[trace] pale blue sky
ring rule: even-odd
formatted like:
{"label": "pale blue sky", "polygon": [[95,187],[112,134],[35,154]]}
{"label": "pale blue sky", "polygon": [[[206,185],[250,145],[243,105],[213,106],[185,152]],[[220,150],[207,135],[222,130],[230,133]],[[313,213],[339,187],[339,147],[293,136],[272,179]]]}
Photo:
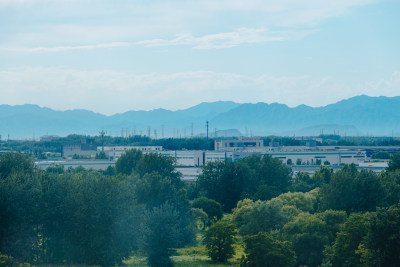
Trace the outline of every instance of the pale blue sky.
{"label": "pale blue sky", "polygon": [[206,101],[229,100],[240,102],[278,102],[293,106],[301,104],[321,106],[360,94],[394,96],[400,95],[400,0],[338,0],[334,1],[306,0],[185,0],[167,1],[121,0],[117,1],[61,0],[0,0],[0,104],[18,104],[31,103],[60,110],[82,108],[106,114],[111,114],[132,110],[160,108],[181,109]]}

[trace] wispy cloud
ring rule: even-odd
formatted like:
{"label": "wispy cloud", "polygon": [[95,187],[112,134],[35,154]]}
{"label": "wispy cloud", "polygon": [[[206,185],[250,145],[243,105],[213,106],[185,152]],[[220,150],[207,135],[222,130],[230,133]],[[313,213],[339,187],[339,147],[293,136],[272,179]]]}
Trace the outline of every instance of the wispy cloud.
{"label": "wispy cloud", "polygon": [[[17,46],[24,43],[29,46],[40,45],[47,48],[53,45],[62,45],[60,49],[69,50],[75,49],[65,44],[90,43],[107,43],[117,40],[126,40],[133,43],[138,42],[144,45],[155,46],[182,44],[189,44],[198,49],[229,47],[245,44],[286,40],[292,40],[295,31],[300,35],[311,28],[316,28],[324,20],[345,15],[356,7],[370,4],[380,0],[340,0],[332,1],[310,0],[245,0],[236,0],[200,1],[196,0],[176,1],[118,1],[118,5],[108,0],[98,0],[94,6],[91,0],[0,0],[0,8],[3,12],[4,29],[11,28],[15,31],[9,33],[5,30],[0,42],[6,45]],[[283,28],[286,32],[276,31]],[[6,23],[12,23],[10,28]]]}
{"label": "wispy cloud", "polygon": [[125,47],[130,45],[130,43],[126,42],[112,42],[110,43],[106,43],[91,45],[66,46],[44,47],[19,47],[7,48],[3,48],[3,50],[18,52],[34,53],[49,52],[60,52],[76,50],[87,50],[100,49],[118,47]]}
{"label": "wispy cloud", "polygon": [[205,35],[199,37],[195,37],[191,35],[181,35],[173,39],[154,39],[136,42],[135,45],[143,45],[149,47],[164,46],[187,45],[191,46],[195,49],[216,49],[233,47],[245,44],[271,42],[275,42],[299,39],[311,33],[313,31],[301,31],[297,32],[293,31],[274,31],[264,28],[254,29],[244,28],[240,28],[233,32],[229,32]]}

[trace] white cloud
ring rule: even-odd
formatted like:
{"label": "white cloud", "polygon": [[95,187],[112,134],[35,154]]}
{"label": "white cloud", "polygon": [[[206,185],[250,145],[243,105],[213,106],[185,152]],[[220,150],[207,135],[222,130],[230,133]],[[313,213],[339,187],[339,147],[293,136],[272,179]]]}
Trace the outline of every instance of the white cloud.
{"label": "white cloud", "polygon": [[149,47],[183,45],[189,45],[196,49],[215,49],[233,47],[245,44],[258,43],[273,42],[291,40],[300,39],[312,31],[294,32],[296,31],[271,31],[264,28],[258,29],[240,28],[233,32],[206,35],[199,37],[195,37],[191,35],[181,35],[173,39],[168,40],[162,39],[155,39],[136,42],[137,45],[143,45]]}
{"label": "white cloud", "polygon": [[[220,73],[205,71],[184,72],[168,74],[151,73],[140,75],[125,72],[109,71],[84,71],[59,68],[27,68],[22,70],[0,71],[0,87],[1,104],[5,103],[13,105],[18,104],[31,103],[62,110],[66,109],[83,108],[106,114],[112,114],[129,110],[151,109],[155,108],[182,109],[205,101],[230,100],[242,103],[247,102],[278,102],[293,106],[304,104],[315,106],[325,105],[360,94],[396,96],[400,87],[400,72],[394,72],[388,79],[380,81],[359,81],[358,85],[351,86],[328,77],[314,78],[307,76],[299,76],[277,77],[268,75],[254,76],[249,76],[230,73]],[[359,90],[354,92],[354,88]]]}
{"label": "white cloud", "polygon": [[100,49],[118,47],[125,47],[130,45],[129,43],[125,42],[113,42],[111,43],[107,43],[91,45],[70,46],[66,46],[44,47],[18,47],[8,48],[4,48],[2,49],[8,51],[21,52],[33,53],[48,52],[61,52],[75,50],[87,50]]}
{"label": "white cloud", "polygon": [[5,31],[1,39],[2,46],[23,47],[31,47],[74,46],[93,43],[109,43],[118,40],[137,42],[141,40],[149,40],[142,42],[148,45],[183,43],[194,43],[197,48],[212,47],[227,47],[250,43],[277,40],[291,40],[294,33],[298,31],[300,37],[306,32],[317,27],[322,21],[347,14],[352,8],[372,3],[379,0],[338,0],[334,1],[312,0],[222,0],[216,1],[212,0],[126,1],[120,1],[98,0],[95,5],[89,0],[60,0],[56,1],[44,0],[0,0],[0,10],[7,16],[2,21],[4,29],[13,28],[12,32]]}

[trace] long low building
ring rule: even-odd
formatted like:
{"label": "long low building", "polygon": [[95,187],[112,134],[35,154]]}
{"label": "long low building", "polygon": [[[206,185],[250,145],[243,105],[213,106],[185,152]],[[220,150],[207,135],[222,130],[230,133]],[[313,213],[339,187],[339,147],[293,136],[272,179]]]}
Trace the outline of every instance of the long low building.
{"label": "long low building", "polygon": [[163,150],[162,146],[106,146],[102,147],[98,146],[97,151],[98,153],[103,151],[110,160],[118,160],[119,157],[127,151],[130,150],[135,149],[139,150],[143,152],[158,152]]}
{"label": "long low building", "polygon": [[[62,161],[38,161],[34,163],[42,169],[47,169],[49,166],[60,165],[67,169],[71,167],[74,168],[81,166],[88,169],[101,170],[106,170],[110,166],[115,166],[115,161],[99,160],[66,160]],[[198,166],[176,166],[175,170],[182,173],[182,180],[190,182],[192,181],[196,181],[198,176],[202,173],[202,167]],[[320,166],[314,165],[291,165],[293,172],[293,177],[298,172],[306,172],[312,175],[315,171],[319,170]],[[378,173],[382,172],[387,166],[387,163],[382,163],[378,164],[374,163],[367,164],[362,164],[356,168],[360,170],[364,169]],[[342,168],[342,166],[334,165],[326,166],[336,171]]]}
{"label": "long low building", "polygon": [[[361,151],[303,151],[301,152],[294,151],[290,152],[265,152],[259,154],[267,154],[279,159],[284,163],[292,165],[318,165],[323,164],[327,165],[331,165],[352,164],[350,163],[359,164],[365,162],[366,158],[365,152]],[[238,152],[224,152],[229,154],[232,153],[231,159],[238,160],[249,156],[255,153],[243,151],[242,152],[236,151]]]}

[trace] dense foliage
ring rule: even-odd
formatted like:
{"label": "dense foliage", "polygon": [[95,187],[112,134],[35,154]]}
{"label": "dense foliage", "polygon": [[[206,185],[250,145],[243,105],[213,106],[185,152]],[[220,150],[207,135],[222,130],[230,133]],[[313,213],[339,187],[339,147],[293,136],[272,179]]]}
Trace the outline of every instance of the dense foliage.
{"label": "dense foliage", "polygon": [[291,178],[291,169],[279,160],[268,155],[263,155],[255,154],[240,161],[233,162],[227,161],[210,162],[204,166],[202,173],[197,180],[199,192],[207,197],[215,200],[222,204],[224,210],[229,211],[236,206],[237,202],[245,197],[249,197],[255,199],[267,200],[280,194],[288,191]]}
{"label": "dense foliage", "polygon": [[[189,203],[183,186],[174,171],[167,173],[174,167],[158,165],[161,161],[165,164],[171,164],[170,160],[156,157],[147,158],[149,166],[142,166],[142,170],[149,170],[150,173],[108,176],[96,171],[86,170],[82,168],[54,171],[55,167],[46,172],[35,169],[29,158],[18,154],[6,154],[0,157],[1,174],[0,185],[0,252],[22,262],[37,264],[83,264],[108,266],[118,264],[130,256],[135,249],[147,255],[150,266],[160,266],[160,262],[169,263],[170,248],[183,246],[191,242],[194,236],[194,226]],[[154,168],[153,160],[162,172],[158,173]]]}
{"label": "dense foliage", "polygon": [[[67,265],[78,264],[106,266],[120,264],[134,254],[146,255],[149,266],[173,266],[171,256],[176,248],[192,244],[196,234],[204,237],[204,245],[211,260],[219,262],[229,261],[235,254],[234,246],[244,248],[241,266],[400,266],[400,153],[392,156],[387,170],[379,174],[357,170],[354,165],[347,165],[335,172],[323,166],[312,175],[299,172],[293,179],[290,169],[279,161],[267,156],[255,155],[239,162],[222,161],[209,163],[205,166],[196,184],[186,184],[182,182],[171,158],[156,154],[143,154],[137,151],[129,151],[117,161],[117,166],[103,171],[87,170],[81,167],[65,169],[61,166],[53,166],[44,171],[35,168],[32,159],[22,154],[5,154],[0,157],[0,264],[28,263],[36,265]],[[203,224],[196,229],[195,220]]]}
{"label": "dense foliage", "polygon": [[234,255],[234,249],[233,245],[235,240],[236,232],[234,225],[218,221],[208,229],[205,234],[204,242],[206,246],[209,255],[212,260],[218,262],[225,262]]}

